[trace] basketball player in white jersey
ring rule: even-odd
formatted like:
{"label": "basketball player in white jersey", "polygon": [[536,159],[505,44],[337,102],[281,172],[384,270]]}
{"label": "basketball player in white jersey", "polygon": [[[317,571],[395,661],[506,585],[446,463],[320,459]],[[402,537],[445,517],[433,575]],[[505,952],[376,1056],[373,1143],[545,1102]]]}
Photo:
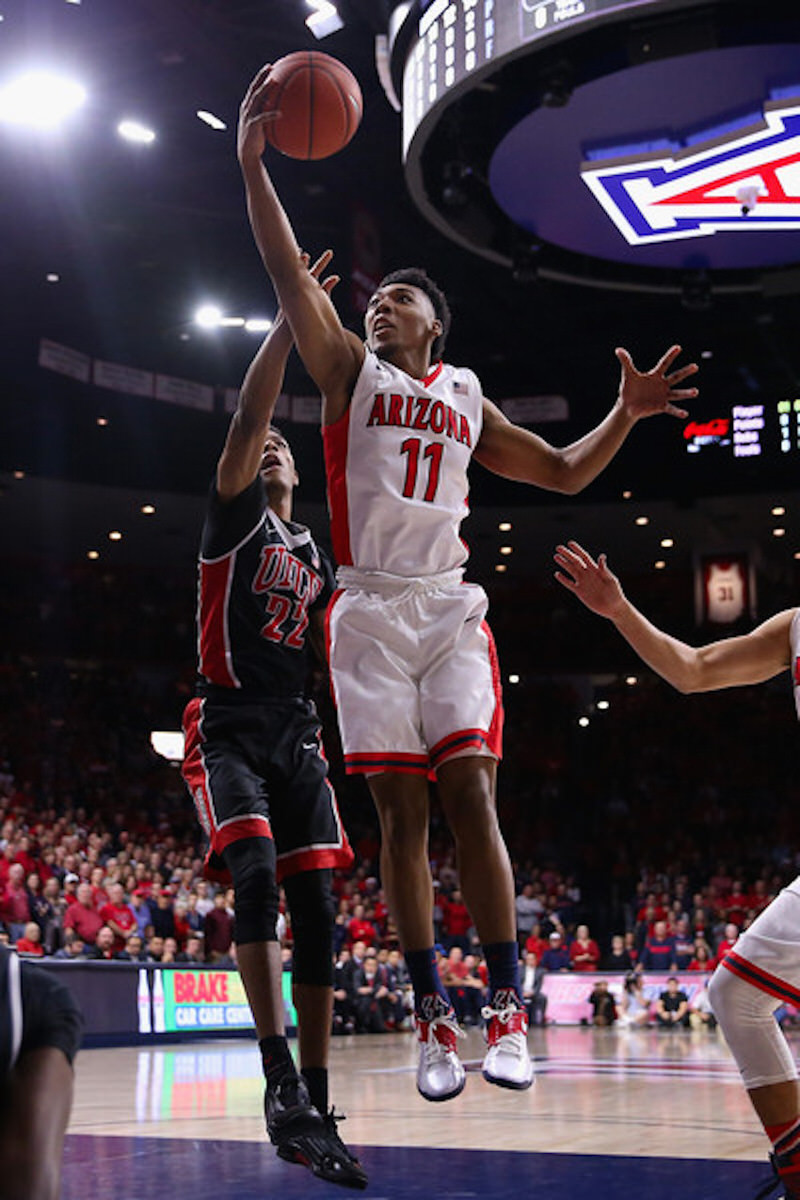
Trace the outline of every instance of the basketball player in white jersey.
{"label": "basketball player in white jersey", "polygon": [[[737,1063],[751,1101],[773,1146],[772,1161],[787,1200],[800,1199],[800,1091],[795,1060],[773,1013],[785,1000],[800,1007],[800,876],[791,882],[738,939],[716,970],[708,989],[711,1005]],[[609,619],[647,665],[684,694],[761,683],[791,668],[796,708],[800,717],[800,608],[777,613],[749,633],[693,648],[658,628],[630,603],[602,553],[596,562],[576,541],[558,546],[554,559],[561,569],[555,578],[593,611]]]}
{"label": "basketball player in white jersey", "polygon": [[414,987],[420,1055],[416,1086],[428,1100],[446,1100],[462,1091],[466,1075],[455,1049],[460,1032],[434,963],[431,878],[428,861],[429,776],[434,773],[441,803],[455,841],[461,887],[490,969],[484,1078],[503,1087],[526,1089],[534,1078],[526,1041],[527,1018],[519,987],[513,876],[496,816],[495,779],[501,744],[502,714],[499,674],[482,588],[462,583],[466,550],[458,535],[468,492],[467,468],[472,457],[503,476],[569,494],[580,490],[606,466],[638,419],[656,413],[687,414],[673,404],[696,394],[696,389],[674,390],[696,367],[671,368],[680,348],[674,346],[649,373],[638,372],[626,351],[617,351],[623,368],[620,394],[609,415],[592,433],[562,451],[512,423],[486,398],[473,372],[438,362],[450,320],[445,298],[424,272],[413,269],[387,276],[368,303],[365,340],[344,328],[327,296],[299,268],[295,235],[261,161],[265,148],[263,103],[272,85],[268,66],[254,80],[241,106],[238,146],[253,233],[306,367],[322,393],[322,420],[334,549],[340,589],[328,610],[329,658],[347,770],[366,774],[382,827],[381,875]]}

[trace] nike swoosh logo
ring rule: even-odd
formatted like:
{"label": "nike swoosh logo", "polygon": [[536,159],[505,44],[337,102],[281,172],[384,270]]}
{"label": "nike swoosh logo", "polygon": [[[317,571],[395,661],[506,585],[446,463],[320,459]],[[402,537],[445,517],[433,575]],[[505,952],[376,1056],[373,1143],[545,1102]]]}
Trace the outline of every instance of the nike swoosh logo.
{"label": "nike swoosh logo", "polygon": [[303,748],[308,750],[311,749],[317,749],[317,743],[303,743]]}

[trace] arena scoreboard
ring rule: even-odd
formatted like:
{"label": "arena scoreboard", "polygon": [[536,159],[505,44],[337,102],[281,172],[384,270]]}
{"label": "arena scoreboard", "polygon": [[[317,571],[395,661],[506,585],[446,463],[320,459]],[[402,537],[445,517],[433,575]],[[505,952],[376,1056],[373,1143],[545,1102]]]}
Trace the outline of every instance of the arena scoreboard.
{"label": "arena scoreboard", "polygon": [[678,6],[678,0],[423,0],[419,5],[401,6],[396,12],[403,20],[395,29],[393,43],[401,42],[405,51],[402,73],[403,123],[403,145],[405,153],[418,127],[440,100],[451,97],[455,88],[473,81],[475,74],[493,67],[501,61],[528,52],[536,42],[544,45],[576,32],[582,27],[625,15],[648,14],[676,7],[699,7],[704,0],[685,0]]}
{"label": "arena scoreboard", "polygon": [[686,452],[694,455],[712,452],[731,459],[763,459],[766,464],[782,460],[796,464],[800,456],[800,396],[766,403],[740,403],[721,413],[704,419],[689,419],[682,428]]}
{"label": "arena scoreboard", "polygon": [[539,277],[623,288],[682,291],[685,282],[712,271],[711,288],[744,292],[762,287],[764,276],[797,264],[800,223],[800,5],[791,0],[615,0],[420,0],[393,8],[388,35],[393,89],[402,100],[402,155],[409,192],[428,221],[455,242],[524,276],[533,253]]}

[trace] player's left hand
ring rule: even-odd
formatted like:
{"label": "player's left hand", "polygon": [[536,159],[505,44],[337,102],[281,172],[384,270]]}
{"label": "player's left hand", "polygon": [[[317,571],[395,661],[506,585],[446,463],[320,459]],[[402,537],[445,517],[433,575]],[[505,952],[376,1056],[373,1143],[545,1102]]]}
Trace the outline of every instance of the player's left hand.
{"label": "player's left hand", "polygon": [[[306,251],[301,251],[300,256],[301,261],[311,275],[319,284],[328,296],[340,281],[340,275],[333,273],[322,278],[322,274],[326,270],[333,258],[333,250],[327,249],[321,253],[312,265],[310,261],[310,256]],[[278,323],[285,324],[285,318],[282,308],[279,308],[273,321],[273,329]]]}
{"label": "player's left hand", "polygon": [[694,362],[670,372],[671,366],[681,352],[681,346],[673,345],[650,371],[640,372],[633,363],[630,353],[625,348],[616,348],[615,353],[621,365],[621,377],[619,391],[619,400],[627,414],[633,420],[662,413],[666,413],[682,419],[688,417],[688,412],[673,402],[693,399],[699,393],[696,387],[680,388],[676,386],[698,371],[698,366]]}

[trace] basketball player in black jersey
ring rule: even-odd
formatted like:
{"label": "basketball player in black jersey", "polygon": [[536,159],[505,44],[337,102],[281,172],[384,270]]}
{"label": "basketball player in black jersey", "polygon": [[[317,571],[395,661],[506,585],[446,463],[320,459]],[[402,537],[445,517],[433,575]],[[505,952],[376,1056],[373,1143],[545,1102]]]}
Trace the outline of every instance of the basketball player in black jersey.
{"label": "basketball player in black jersey", "polygon": [[73,1099],[73,1062],[81,1040],[82,1016],[70,991],[39,964],[22,963],[14,952],[0,945],[0,1161],[3,1170],[0,1192],[5,1200],[56,1200],[60,1195],[61,1157]]}
{"label": "basketball player in black jersey", "polygon": [[[333,929],[332,868],[351,864],[353,855],[340,821],[320,742],[320,728],[313,702],[305,698],[309,640],[320,650],[326,605],[333,589],[333,571],[306,528],[291,521],[293,491],[298,481],[290,447],[271,422],[293,338],[280,313],[246,374],[210,492],[199,557],[199,661],[197,694],[184,711],[186,750],[183,773],[210,844],[205,873],[221,882],[234,881],[237,962],[256,1025],[266,1081],[265,1106],[268,1133],[281,1158],[307,1166],[319,1177],[348,1187],[366,1188],[367,1175],[339,1138],[333,1111],[328,1109],[327,1065],[333,1001]],[[299,1075],[285,1038],[281,951],[276,932],[280,883],[285,889],[293,931],[293,998],[298,1011]],[[332,257],[326,252],[310,270],[317,280]],[[337,278],[332,275],[320,285],[329,292]]]}

